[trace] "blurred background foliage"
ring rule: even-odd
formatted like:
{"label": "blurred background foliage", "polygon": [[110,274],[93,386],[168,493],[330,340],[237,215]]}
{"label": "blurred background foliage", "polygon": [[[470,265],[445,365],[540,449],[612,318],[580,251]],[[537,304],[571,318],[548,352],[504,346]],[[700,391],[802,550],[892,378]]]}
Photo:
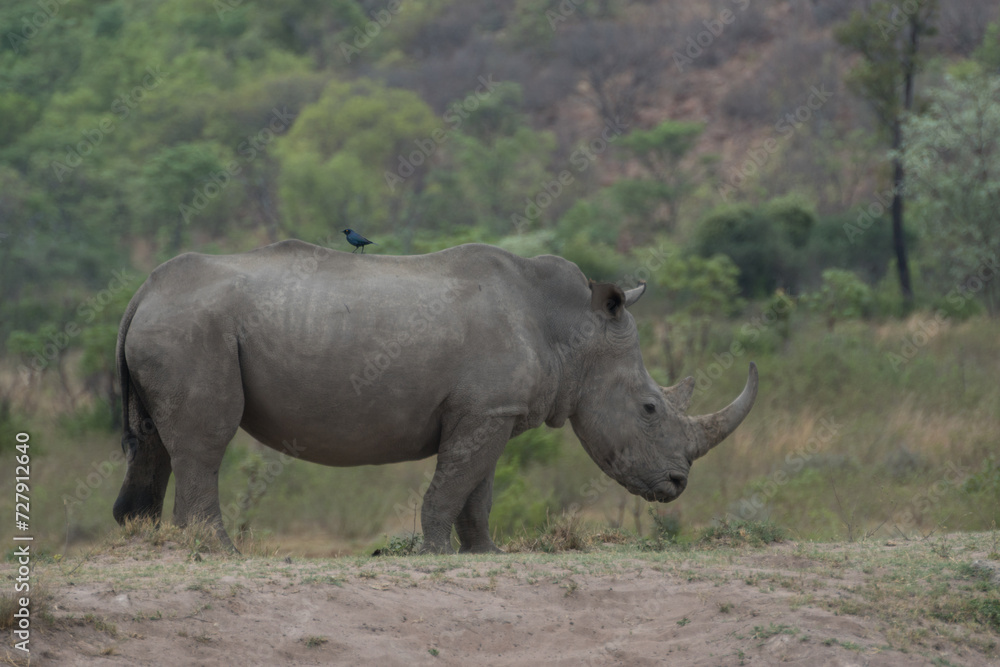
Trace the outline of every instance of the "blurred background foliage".
{"label": "blurred background foliage", "polygon": [[[192,0],[12,0],[0,7],[0,447],[26,424],[79,444],[82,467],[113,452],[118,415],[113,353],[117,324],[132,293],[157,264],[185,250],[233,253],[292,236],[346,250],[340,230],[351,226],[377,241],[376,253],[423,253],[465,242],[490,242],[527,257],[552,252],[576,262],[589,278],[652,285],[636,309],[648,370],[664,384],[695,374],[707,409],[737,390],[749,354],[766,374],[762,404],[725,458],[700,464],[685,496],[667,509],[699,523],[741,498],[759,491],[786,453],[802,446],[827,412],[849,423],[797,481],[767,496],[769,512],[796,511],[802,534],[829,536],[841,525],[826,493],[804,506],[798,496],[832,474],[862,490],[886,473],[901,504],[949,457],[977,465],[995,439],[1000,392],[984,378],[998,371],[994,322],[1000,310],[1000,281],[993,279],[1000,246],[1000,7],[986,0],[920,3],[924,15],[912,109],[904,113],[883,83],[899,73],[891,47],[854,55],[880,33],[876,14],[889,3],[761,1],[739,9],[716,36],[708,25],[732,2],[520,1]],[[511,537],[595,492],[589,511],[617,524],[643,515],[584,458],[569,433],[542,431],[514,440],[498,469],[494,518],[499,533]],[[303,523],[359,540],[377,532],[426,472],[334,471],[290,465],[243,521],[284,531],[278,510],[320,485],[328,502],[351,503],[373,479],[402,479],[403,500],[369,499],[370,512],[339,519],[303,516]],[[893,159],[906,166],[906,239],[914,285],[913,301],[900,295],[889,214]],[[223,474],[236,494],[269,455],[241,434]],[[109,522],[102,506],[75,516],[81,539]],[[886,153],[885,103],[900,117],[901,148]],[[52,463],[50,503],[76,484]],[[975,478],[974,494],[997,494],[994,464]],[[957,502],[923,513],[919,529],[957,513]],[[92,496],[112,496],[121,471]],[[882,31],[890,42],[906,31],[905,22]]]}

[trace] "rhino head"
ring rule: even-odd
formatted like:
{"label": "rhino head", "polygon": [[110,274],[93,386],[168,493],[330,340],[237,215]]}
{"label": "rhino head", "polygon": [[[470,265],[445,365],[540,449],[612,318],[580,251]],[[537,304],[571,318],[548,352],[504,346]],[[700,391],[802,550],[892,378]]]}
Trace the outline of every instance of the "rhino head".
{"label": "rhino head", "polygon": [[574,431],[591,458],[611,477],[631,492],[650,501],[669,502],[677,498],[685,488],[692,462],[705,454],[734,431],[751,410],[757,394],[758,378],[756,366],[751,361],[748,380],[742,393],[730,405],[716,413],[692,417],[685,414],[690,404],[695,382],[691,376],[672,388],[661,387],[650,377],[643,364],[635,321],[625,308],[636,302],[646,288],[644,284],[625,292],[615,285],[591,283],[591,320],[594,324],[593,333],[581,347],[577,409],[570,419]]}

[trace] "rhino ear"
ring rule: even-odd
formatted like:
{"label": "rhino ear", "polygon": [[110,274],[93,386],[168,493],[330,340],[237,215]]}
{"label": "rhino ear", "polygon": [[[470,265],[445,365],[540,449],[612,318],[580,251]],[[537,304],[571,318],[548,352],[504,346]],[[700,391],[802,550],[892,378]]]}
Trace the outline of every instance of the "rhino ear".
{"label": "rhino ear", "polygon": [[592,293],[591,308],[595,311],[609,318],[614,319],[620,317],[626,302],[626,297],[624,292],[616,285],[611,283],[597,283],[591,280],[589,286]]}
{"label": "rhino ear", "polygon": [[682,413],[686,412],[690,406],[695,385],[695,379],[689,376],[679,383],[671,387],[661,387],[661,391],[666,401],[675,407]]}

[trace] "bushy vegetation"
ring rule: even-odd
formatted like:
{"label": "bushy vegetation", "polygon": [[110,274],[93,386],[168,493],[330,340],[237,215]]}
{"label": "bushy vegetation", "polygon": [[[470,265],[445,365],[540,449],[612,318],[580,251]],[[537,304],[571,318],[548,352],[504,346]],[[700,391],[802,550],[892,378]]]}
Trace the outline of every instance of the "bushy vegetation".
{"label": "bushy vegetation", "polygon": [[[989,526],[999,497],[990,434],[997,432],[996,337],[1000,125],[1000,19],[995,4],[966,0],[936,14],[922,1],[917,99],[907,114],[897,92],[899,38],[877,53],[868,49],[886,3],[835,3],[788,13],[781,3],[756,3],[696,50],[712,8],[681,3],[422,1],[395,12],[362,2],[162,2],[81,0],[48,9],[20,0],[0,8],[0,378],[0,454],[18,429],[32,429],[39,524],[53,544],[90,540],[106,530],[125,459],[117,456],[120,419],[114,352],[118,322],[130,297],[156,264],[182,251],[232,252],[293,236],[342,249],[341,228],[359,228],[389,254],[430,252],[464,242],[490,242],[527,257],[554,252],[578,264],[589,278],[652,286],[635,310],[649,372],[664,385],[692,374],[698,384],[693,412],[717,408],[738,391],[751,358],[762,370],[761,403],[730,443],[698,463],[674,514],[646,519],[640,505],[602,476],[568,431],[530,431],[511,442],[497,468],[492,523],[498,539],[528,538],[573,506],[590,519],[665,541],[665,521],[706,527],[718,515],[773,520],[809,538]],[[335,536],[355,546],[381,535],[411,533],[433,464],[337,471],[279,458],[240,433],[219,470],[230,531]],[[907,226],[893,234],[891,161],[906,166]],[[900,242],[907,248],[914,297],[906,300],[897,275]],[[703,92],[709,72],[715,81],[739,78],[723,91]],[[884,129],[899,128],[897,150],[886,155]]]}

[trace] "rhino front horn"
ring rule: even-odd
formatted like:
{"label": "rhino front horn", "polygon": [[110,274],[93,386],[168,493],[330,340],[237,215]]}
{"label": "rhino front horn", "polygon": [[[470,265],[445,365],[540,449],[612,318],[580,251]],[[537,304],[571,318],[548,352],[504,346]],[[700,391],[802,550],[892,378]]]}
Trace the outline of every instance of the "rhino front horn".
{"label": "rhino front horn", "polygon": [[755,363],[750,362],[748,379],[744,389],[737,399],[721,410],[715,413],[693,417],[691,421],[695,428],[694,448],[692,460],[703,456],[712,448],[721,442],[727,437],[739,426],[749,413],[755,402],[758,386],[758,371]]}

